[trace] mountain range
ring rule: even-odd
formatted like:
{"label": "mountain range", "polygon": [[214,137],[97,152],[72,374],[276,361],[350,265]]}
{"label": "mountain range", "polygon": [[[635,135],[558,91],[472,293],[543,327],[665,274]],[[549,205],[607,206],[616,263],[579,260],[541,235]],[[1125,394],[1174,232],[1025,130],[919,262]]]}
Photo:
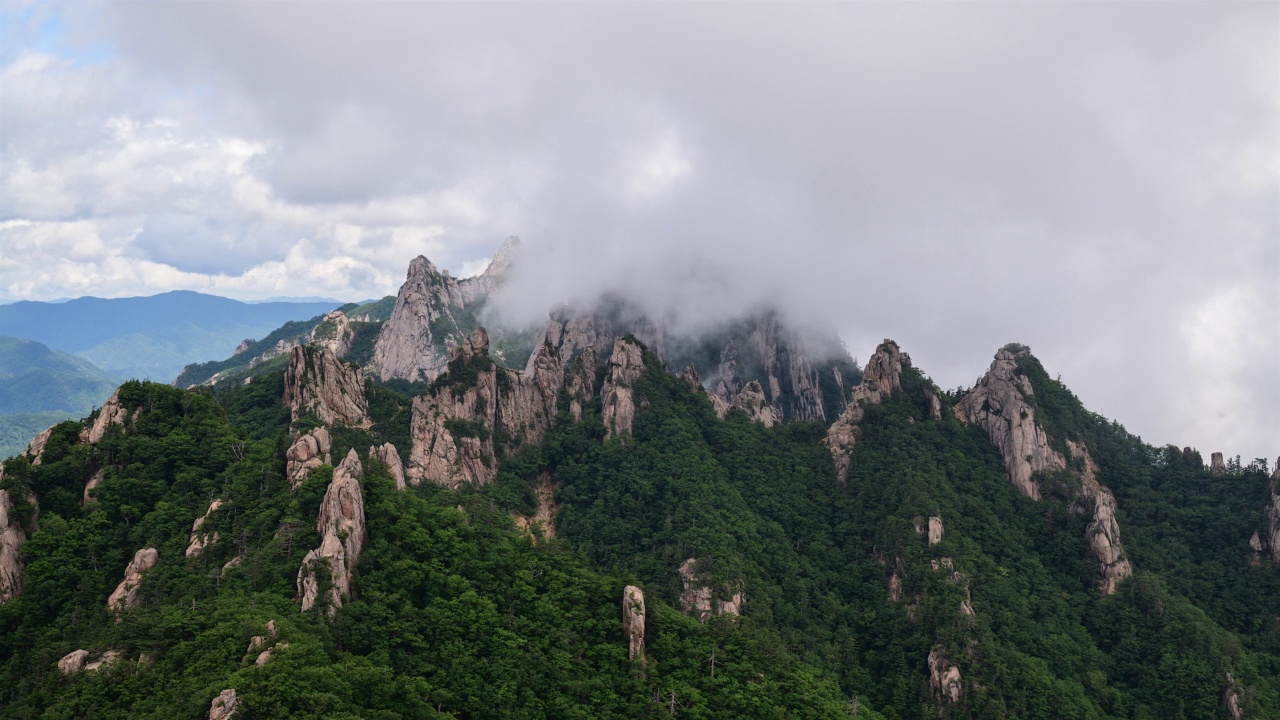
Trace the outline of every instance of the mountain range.
{"label": "mountain range", "polygon": [[769,309],[727,310],[723,322],[694,331],[674,327],[623,296],[607,295],[585,306],[553,308],[538,328],[486,327],[488,303],[520,256],[512,238],[481,276],[457,280],[424,257],[414,258],[398,295],[285,324],[220,360],[188,365],[175,385],[126,381],[88,418],[50,426],[0,469],[0,717],[288,718],[1280,718],[1280,469],[1173,446],[1153,447],[1083,405],[1023,344],[1000,346],[973,387],[942,390],[890,338],[875,346],[861,368],[835,337]]}

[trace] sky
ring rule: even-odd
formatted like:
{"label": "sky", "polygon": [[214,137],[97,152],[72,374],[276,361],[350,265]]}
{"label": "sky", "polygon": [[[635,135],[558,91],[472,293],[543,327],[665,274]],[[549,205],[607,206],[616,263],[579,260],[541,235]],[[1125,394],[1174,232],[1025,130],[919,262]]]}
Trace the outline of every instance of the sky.
{"label": "sky", "polygon": [[507,235],[525,240],[515,274],[495,303],[496,322],[537,323],[556,302],[587,302],[604,290],[623,292],[662,316],[697,325],[773,305],[798,322],[833,328],[861,362],[882,338],[893,338],[942,387],[970,386],[1005,342],[1023,342],[1090,407],[1150,441],[1272,461],[1280,454],[1280,5],[1270,2],[1089,3],[585,4],[8,2],[0,5],[0,300],[129,296],[186,288],[248,300],[279,296],[377,297],[396,292],[411,258],[422,253],[457,275],[476,274]]}

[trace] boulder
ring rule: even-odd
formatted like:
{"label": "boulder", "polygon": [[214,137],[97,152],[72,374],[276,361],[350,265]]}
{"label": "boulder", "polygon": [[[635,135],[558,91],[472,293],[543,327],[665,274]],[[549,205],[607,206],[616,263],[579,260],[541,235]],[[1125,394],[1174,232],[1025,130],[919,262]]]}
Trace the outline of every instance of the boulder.
{"label": "boulder", "polygon": [[334,310],[324,316],[321,322],[312,330],[310,344],[318,348],[323,348],[337,358],[345,357],[348,352],[355,337],[355,330],[352,326],[349,318],[341,310]]}
{"label": "boulder", "polygon": [[208,716],[208,720],[232,720],[237,708],[237,695],[235,689],[226,689],[213,699]]}
{"label": "boulder", "polygon": [[332,440],[327,428],[319,427],[298,437],[286,452],[286,472],[291,488],[295,489],[302,484],[311,470],[317,467],[332,464],[331,454]]}
{"label": "boulder", "polygon": [[188,558],[194,558],[199,556],[205,548],[219,540],[219,535],[216,531],[211,535],[200,531],[210,516],[225,504],[221,499],[215,499],[210,504],[206,512],[194,521],[190,537],[190,543],[184,554]]}
{"label": "boulder", "polygon": [[107,608],[117,615],[117,623],[123,612],[135,606],[138,600],[137,593],[140,584],[145,573],[155,567],[158,562],[158,551],[154,548],[145,548],[137,551],[126,569],[124,577],[110,596],[107,602]]}

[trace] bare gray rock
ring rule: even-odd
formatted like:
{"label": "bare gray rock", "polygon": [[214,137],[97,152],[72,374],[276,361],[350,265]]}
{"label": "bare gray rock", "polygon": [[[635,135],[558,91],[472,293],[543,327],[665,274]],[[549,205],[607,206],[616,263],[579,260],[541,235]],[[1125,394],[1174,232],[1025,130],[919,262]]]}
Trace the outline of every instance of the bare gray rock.
{"label": "bare gray rock", "polygon": [[[551,314],[536,347],[548,346],[556,349],[565,369],[587,348],[611,348],[617,339],[630,334],[646,346],[660,359],[665,356],[665,329],[648,318],[642,310],[617,297],[604,297],[591,311],[574,314],[567,309],[558,309]],[[526,372],[532,371],[535,357],[531,357],[526,367]],[[597,362],[609,359],[597,357]]]}
{"label": "bare gray rock", "polygon": [[404,465],[393,443],[387,442],[380,446],[370,446],[368,453],[369,458],[375,458],[386,464],[398,491],[406,488],[406,481]]}
{"label": "bare gray rock", "polygon": [[285,374],[284,403],[290,407],[292,420],[296,421],[303,413],[312,413],[323,425],[345,425],[361,428],[370,427],[372,423],[368,416],[368,407],[365,395],[363,372],[357,367],[343,362],[327,349],[301,346],[293,348]]}
{"label": "bare gray rock", "polygon": [[348,352],[355,337],[355,330],[352,326],[349,318],[341,310],[334,310],[326,315],[312,330],[310,344],[318,348],[326,349],[337,358],[345,357]]}
{"label": "bare gray rock", "polygon": [[1085,531],[1091,550],[1099,562],[1102,578],[1099,588],[1104,596],[1114,594],[1120,582],[1132,575],[1132,566],[1126,558],[1120,539],[1120,529],[1115,516],[1117,506],[1113,493],[1097,481],[1098,467],[1083,444],[1068,440],[1066,444],[1072,456],[1082,461],[1084,469],[1081,475],[1082,485],[1079,497],[1073,506],[1077,510],[1092,515],[1093,520]]}
{"label": "bare gray rock", "polygon": [[1222,691],[1220,700],[1224,709],[1233,720],[1242,720],[1243,716],[1243,711],[1239,697],[1241,689],[1229,671],[1225,677],[1225,683]]}
{"label": "bare gray rock", "polygon": [[1224,462],[1223,453],[1219,452],[1213,452],[1211,458],[1211,463],[1210,472],[1214,475],[1223,475],[1226,471],[1226,467]]}
{"label": "bare gray rock", "polygon": [[570,412],[575,420],[581,420],[584,406],[595,396],[595,387],[596,369],[599,363],[598,354],[593,346],[588,345],[570,365],[566,380],[566,389],[568,393],[570,402]]}
{"label": "bare gray rock", "polygon": [[69,676],[77,674],[83,670],[90,654],[89,651],[82,649],[77,649],[62,657],[58,662],[58,667],[64,676]]}
{"label": "bare gray rock", "polygon": [[1032,475],[1037,472],[1064,470],[1067,466],[1064,457],[1052,449],[1047,436],[1035,419],[1035,410],[1027,400],[1033,393],[1030,382],[1026,376],[1017,373],[1017,359],[1029,355],[1025,349],[1007,346],[997,352],[990,369],[954,408],[957,418],[963,422],[976,424],[983,428],[992,442],[1001,452],[1010,480],[1022,495],[1038,501],[1042,495]]}
{"label": "bare gray rock", "polygon": [[158,562],[158,551],[154,548],[145,548],[137,551],[125,571],[125,575],[108,599],[107,604],[108,610],[116,614],[119,623],[121,613],[135,606],[138,602],[137,591],[145,573],[154,568]]}
{"label": "bare gray rock", "polygon": [[944,530],[942,519],[937,516],[933,516],[928,519],[928,545],[932,546],[940,542],[943,536]]}
{"label": "bare gray rock", "polygon": [[939,717],[943,717],[945,704],[956,704],[960,702],[963,690],[960,669],[950,662],[942,646],[936,646],[931,651],[928,657],[930,691],[937,707]]}
{"label": "bare gray rock", "polygon": [[92,492],[101,484],[105,477],[105,468],[99,468],[89,479],[86,484],[82,494],[82,506],[86,506],[93,502],[97,502],[96,494]]}
{"label": "bare gray rock", "polygon": [[606,437],[613,437],[625,433],[630,434],[632,430],[637,406],[634,394],[634,385],[645,369],[642,349],[636,342],[626,337],[622,337],[615,340],[601,392],[602,402],[602,417],[606,430]]}
{"label": "bare gray rock", "polygon": [[330,596],[327,600],[327,612],[331,617],[349,596],[352,570],[358,562],[367,536],[363,498],[360,485],[363,469],[357,454],[353,448],[334,470],[333,478],[322,502],[316,528],[322,539],[320,547],[312,550],[305,556],[298,574],[297,584],[303,612],[308,612],[319,600],[319,579],[317,574],[320,564],[327,565],[331,581]]}
{"label": "bare gray rock", "polygon": [[332,443],[331,437],[326,428],[320,427],[298,437],[286,452],[286,473],[292,489],[300,486],[312,469],[325,465],[332,465],[331,452]]}
{"label": "bare gray rock", "polygon": [[[677,569],[682,583],[682,590],[680,598],[682,613],[696,617],[701,623],[705,623],[712,617],[713,603],[713,589],[707,579],[703,577],[695,558],[689,558]],[[725,593],[724,598],[716,601],[714,607],[718,615],[740,616],[744,598],[741,588],[735,588]]]}
{"label": "bare gray rock", "polygon": [[226,689],[213,699],[208,716],[209,720],[232,720],[237,709],[238,701],[235,689]]}
{"label": "bare gray rock", "polygon": [[[118,387],[101,409],[93,424],[81,432],[80,438],[82,443],[93,445],[99,443],[109,427],[113,425],[125,426],[130,419],[128,412],[120,403]],[[135,413],[133,420],[136,420],[137,414]]]}
{"label": "bare gray rock", "polygon": [[645,625],[646,619],[645,598],[642,590],[632,585],[627,585],[623,590],[622,608],[624,632],[627,636],[629,641],[629,660],[645,662]]}
{"label": "bare gray rock", "polygon": [[746,384],[733,400],[732,407],[744,411],[753,421],[761,423],[766,427],[771,427],[779,422],[778,412],[765,397],[762,387],[758,381],[752,380]]}
{"label": "bare gray rock", "polygon": [[[21,594],[23,584],[24,565],[22,561],[21,549],[27,538],[24,528],[15,516],[13,504],[8,490],[0,488],[0,605]],[[4,465],[0,461],[0,482],[4,475]]]}
{"label": "bare gray rock", "polygon": [[548,540],[556,538],[556,531],[555,520],[558,507],[555,501],[555,493],[559,487],[548,472],[542,472],[539,476],[533,488],[534,495],[536,499],[536,509],[534,515],[530,517],[518,514],[513,514],[513,519],[517,526],[529,536],[536,543],[539,539]]}
{"label": "bare gray rock", "polygon": [[54,426],[52,426],[40,432],[31,440],[23,454],[31,459],[31,465],[36,466],[41,464],[45,447],[51,436],[51,432]]}
{"label": "bare gray rock", "polygon": [[854,387],[849,405],[828,431],[824,443],[831,452],[837,473],[837,480],[842,485],[847,482],[851,454],[860,432],[860,426],[867,406],[878,404],[900,389],[902,368],[911,364],[909,355],[900,351],[896,343],[886,338],[869,360],[861,383]]}
{"label": "bare gray rock", "polygon": [[212,533],[200,532],[203,526],[210,516],[225,504],[221,499],[215,499],[210,504],[206,512],[194,521],[190,537],[190,543],[185,552],[186,558],[194,558],[199,556],[206,547],[217,542],[221,538],[217,532]]}

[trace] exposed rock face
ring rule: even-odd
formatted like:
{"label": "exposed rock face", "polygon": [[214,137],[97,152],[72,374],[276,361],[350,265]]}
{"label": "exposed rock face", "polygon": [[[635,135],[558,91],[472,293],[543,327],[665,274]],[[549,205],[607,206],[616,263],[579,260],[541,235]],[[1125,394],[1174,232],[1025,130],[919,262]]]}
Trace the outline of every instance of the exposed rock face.
{"label": "exposed rock face", "polygon": [[544,345],[534,355],[531,372],[523,373],[498,367],[490,358],[488,336],[484,328],[477,328],[453,353],[450,363],[466,373],[466,377],[448,378],[448,382],[414,399],[411,425],[412,445],[406,474],[412,484],[425,480],[455,488],[464,483],[485,484],[496,475],[498,434],[507,441],[506,448],[514,451],[524,444],[539,442],[555,416],[557,399],[565,378],[555,347]]}
{"label": "exposed rock face", "polygon": [[1110,595],[1115,592],[1119,583],[1132,575],[1132,567],[1127,559],[1120,541],[1120,529],[1115,517],[1116,503],[1113,493],[1097,481],[1098,467],[1083,445],[1068,440],[1067,445],[1072,456],[1082,460],[1084,467],[1081,477],[1082,483],[1081,494],[1074,506],[1078,510],[1091,514],[1093,519],[1085,532],[1091,549],[1099,563],[1102,577],[1100,588],[1103,595]]}
{"label": "exposed rock face", "polygon": [[731,335],[722,351],[718,375],[712,394],[731,407],[750,382],[741,376],[740,363],[761,370],[760,386],[765,400],[775,409],[775,420],[826,420],[818,373],[806,344],[798,333],[786,328],[774,312],[766,312],[745,319]]}
{"label": "exposed rock face", "polygon": [[942,647],[934,647],[928,656],[929,680],[931,694],[937,705],[939,718],[943,716],[945,704],[955,704],[960,702],[963,687],[959,669],[949,661]]}
{"label": "exposed rock face", "polygon": [[928,518],[928,544],[931,546],[940,542],[943,536],[944,529],[942,519],[936,516]]}
{"label": "exposed rock face", "polygon": [[300,346],[293,349],[285,375],[284,403],[290,407],[292,419],[296,421],[303,413],[312,413],[323,425],[346,425],[363,428],[371,426],[364,389],[364,378],[361,370],[340,360],[328,349]]}
{"label": "exposed rock face", "polygon": [[[712,615],[713,590],[709,583],[702,577],[695,558],[690,558],[682,563],[678,571],[682,582],[681,609],[684,614],[696,616],[700,623],[706,623]],[[715,606],[717,615],[739,615],[744,601],[742,591],[738,590],[730,594],[728,599],[718,601]]]}
{"label": "exposed rock face", "polygon": [[119,397],[119,389],[117,389],[102,407],[93,425],[81,432],[81,442],[90,445],[94,445],[100,442],[109,427],[113,425],[124,426],[129,419],[128,411],[121,405]]}
{"label": "exposed rock face", "polygon": [[279,633],[275,620],[269,620],[266,625],[266,634],[252,637],[242,663],[252,658],[256,666],[263,666],[272,658],[275,652],[282,651],[288,648],[288,643],[275,643]]}
{"label": "exposed rock face", "polygon": [[847,482],[851,454],[860,432],[860,425],[868,405],[879,404],[902,387],[900,380],[903,367],[911,365],[909,355],[900,351],[896,343],[886,338],[869,360],[861,383],[854,387],[849,405],[828,431],[824,442],[832,454],[837,473],[837,479],[842,485]]}
{"label": "exposed rock face", "polygon": [[602,417],[606,430],[606,437],[611,437],[632,431],[636,409],[636,401],[634,395],[634,384],[645,370],[642,348],[633,340],[623,337],[615,341],[601,392],[602,402]]}
{"label": "exposed rock face", "polygon": [[393,443],[387,442],[380,446],[373,446],[369,448],[368,456],[372,459],[376,458],[386,464],[398,490],[405,490],[406,484],[404,465]]}
{"label": "exposed rock face", "polygon": [[124,577],[107,600],[107,608],[116,614],[118,622],[120,614],[136,605],[138,601],[137,592],[144,574],[155,567],[158,561],[158,551],[153,548],[145,548],[137,551],[126,569]]}
{"label": "exposed rock face", "polygon": [[1265,551],[1269,551],[1270,556],[1275,563],[1280,564],[1280,492],[1280,458],[1277,458],[1277,467],[1272,476],[1270,487],[1270,501],[1264,513],[1264,519],[1260,537],[1256,531],[1250,541],[1256,558],[1260,561],[1260,554]]}
{"label": "exposed rock face", "polygon": [[599,363],[598,354],[593,346],[587,346],[572,363],[569,369],[566,381],[566,388],[570,401],[570,412],[575,420],[581,420],[583,408],[595,396],[595,387],[596,369]]}
{"label": "exposed rock face", "polygon": [[644,594],[637,586],[627,585],[623,590],[622,609],[624,631],[629,638],[629,659],[633,661],[638,660],[645,662],[645,630],[646,614]]}
{"label": "exposed rock face", "polygon": [[91,503],[97,501],[96,494],[92,492],[101,484],[105,477],[105,468],[99,468],[88,480],[82,494],[82,506],[86,506]]}
{"label": "exposed rock face", "polygon": [[733,400],[732,407],[743,410],[753,421],[762,423],[765,427],[773,427],[778,421],[778,413],[765,397],[763,390],[759,382],[752,380],[746,384],[742,390]]}
{"label": "exposed rock face", "polygon": [[1223,707],[1233,720],[1242,720],[1243,716],[1243,711],[1240,704],[1239,695],[1239,687],[1229,671],[1226,675],[1226,681],[1221,694],[1221,703]]}
{"label": "exposed rock face", "polygon": [[78,649],[62,657],[58,662],[58,667],[64,676],[68,676],[76,674],[83,670],[89,655],[89,651],[82,649]]}
{"label": "exposed rock face", "polygon": [[363,471],[358,455],[353,448],[347,456],[334,470],[333,478],[322,502],[316,528],[322,539],[320,547],[307,553],[299,570],[297,584],[303,612],[309,611],[319,599],[318,564],[327,564],[332,582],[328,602],[328,611],[331,616],[350,595],[350,586],[352,570],[358,562],[366,537],[365,516],[360,481]]}
{"label": "exposed rock face", "polygon": [[1219,452],[1213,452],[1211,458],[1211,463],[1210,472],[1214,475],[1221,475],[1226,472],[1226,468],[1223,457],[1223,453]]}
{"label": "exposed rock face", "polygon": [[105,652],[96,660],[85,664],[84,670],[89,672],[96,671],[109,667],[117,663],[120,659],[121,653],[115,650],[110,650]]}
{"label": "exposed rock face", "polygon": [[186,558],[194,558],[199,556],[207,546],[218,542],[220,536],[216,531],[212,534],[199,532],[209,517],[223,506],[223,500],[216,499],[211,502],[206,512],[194,521],[190,538],[190,543],[185,553]]}
{"label": "exposed rock face", "polygon": [[33,466],[41,464],[45,447],[50,438],[53,428],[52,426],[37,434],[30,442],[23,454],[30,458]]}
{"label": "exposed rock face", "polygon": [[237,708],[237,695],[235,689],[226,689],[221,692],[218,697],[213,699],[208,716],[209,720],[232,720]]}
{"label": "exposed rock face", "polygon": [[489,269],[483,276],[458,281],[446,271],[441,272],[422,255],[411,261],[405,283],[400,288],[392,314],[381,330],[376,341],[370,368],[383,379],[402,378],[411,381],[432,381],[446,369],[450,350],[461,341],[469,329],[455,313],[479,302],[496,283],[502,271],[509,262],[510,248],[504,244],[505,256],[501,249]]}
{"label": "exposed rock face", "polygon": [[320,427],[298,437],[286,452],[287,466],[287,475],[291,488],[295,489],[302,484],[311,470],[322,465],[332,465],[331,453],[332,441],[327,429]]}
{"label": "exposed rock face", "polygon": [[[548,346],[556,350],[563,366],[568,367],[587,347],[598,348],[614,347],[616,339],[629,334],[645,345],[660,359],[665,355],[665,330],[647,317],[641,310],[616,297],[606,297],[590,312],[573,315],[565,308],[552,312],[537,347]],[[535,358],[531,357],[526,367],[526,373],[533,370]]]}
{"label": "exposed rock face", "polygon": [[1027,400],[1033,393],[1029,378],[1016,373],[1018,358],[1028,356],[1028,350],[1007,346],[997,352],[989,371],[978,382],[974,389],[955,406],[954,413],[963,422],[977,424],[985,430],[993,444],[1000,450],[1011,481],[1021,494],[1035,500],[1041,499],[1040,489],[1031,475],[1036,472],[1063,470],[1066,466],[1065,459],[1051,448],[1047,435],[1036,422],[1034,409]]}
{"label": "exposed rock face", "polygon": [[555,519],[557,508],[555,500],[555,493],[559,486],[553,480],[549,473],[544,472],[539,477],[533,489],[537,502],[537,508],[533,517],[526,517],[522,515],[514,515],[516,525],[536,541],[540,537],[548,540],[556,537]]}
{"label": "exposed rock face", "polygon": [[[14,509],[8,489],[0,489],[0,605],[21,594],[24,568],[21,555],[21,549],[26,540],[26,534],[21,524],[14,515]],[[0,461],[0,482],[4,475],[4,465]]]}
{"label": "exposed rock face", "polygon": [[342,358],[347,354],[355,337],[355,331],[349,318],[341,310],[334,310],[324,316],[322,320],[313,330],[311,344],[316,347],[326,349],[337,358]]}

